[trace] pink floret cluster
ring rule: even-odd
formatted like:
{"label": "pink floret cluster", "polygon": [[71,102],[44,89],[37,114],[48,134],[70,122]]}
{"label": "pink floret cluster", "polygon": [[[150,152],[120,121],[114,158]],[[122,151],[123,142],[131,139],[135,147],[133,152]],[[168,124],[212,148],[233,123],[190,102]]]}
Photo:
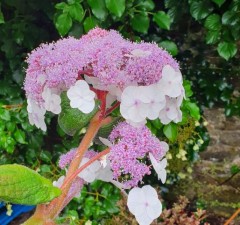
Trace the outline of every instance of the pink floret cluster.
{"label": "pink floret cluster", "polygon": [[[39,47],[31,52],[27,59],[28,67],[26,71],[26,77],[24,86],[27,96],[40,104],[43,102],[42,93],[44,88],[56,89],[54,91],[58,94],[67,89],[75,83],[78,77],[78,71],[91,71],[93,76],[99,79],[100,85],[107,86],[114,85],[123,88],[129,84],[144,85],[148,85],[157,82],[161,77],[161,72],[163,67],[168,64],[178,71],[179,68],[178,63],[164,50],[160,48],[155,44],[149,43],[134,43],[123,38],[118,32],[113,30],[107,31],[99,28],[95,28],[85,35],[80,39],[70,38],[63,39],[49,44],[43,44]],[[150,52],[150,54],[143,57],[132,54],[134,50]]]}
{"label": "pink floret cluster", "polygon": [[137,186],[142,180],[144,176],[150,174],[150,168],[146,165],[147,163],[148,154],[150,153],[158,160],[162,159],[166,153],[166,149],[162,145],[162,144],[156,137],[152,135],[150,130],[145,126],[137,128],[130,125],[125,122],[121,122],[114,128],[109,137],[109,140],[114,144],[111,148],[109,157],[111,168],[113,171],[113,178],[121,182],[124,186],[124,188],[129,188]]}
{"label": "pink floret cluster", "polygon": [[54,43],[47,44],[43,44],[39,47],[31,52],[27,59],[28,67],[26,71],[26,77],[25,81],[24,86],[27,96],[33,99],[40,104],[43,101],[42,94],[44,87],[51,88],[55,88],[58,93],[61,93],[62,90],[65,90],[75,83],[78,75],[78,71],[82,69],[85,63],[81,60],[81,53],[78,49],[78,43],[79,41],[71,37],[66,39],[62,39]]}
{"label": "pink floret cluster", "polygon": [[[66,168],[71,162],[74,158],[75,157],[77,148],[74,148],[72,149],[66,153],[61,155],[59,160],[58,162],[58,166],[62,169]],[[84,154],[84,158],[85,157],[90,159],[98,154],[98,153],[93,150],[89,150]]]}

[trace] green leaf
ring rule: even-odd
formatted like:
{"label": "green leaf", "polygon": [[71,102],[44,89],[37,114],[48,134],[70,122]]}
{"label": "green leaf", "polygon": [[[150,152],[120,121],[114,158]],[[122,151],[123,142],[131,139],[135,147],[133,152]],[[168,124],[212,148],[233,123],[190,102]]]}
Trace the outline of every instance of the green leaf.
{"label": "green leaf", "polygon": [[214,9],[211,3],[205,0],[200,0],[202,1],[193,1],[190,7],[190,12],[193,17],[197,20],[200,20],[206,18],[213,10]]}
{"label": "green leaf", "polygon": [[221,28],[221,20],[219,15],[217,14],[211,14],[211,15],[206,18],[208,19],[206,19],[204,24],[205,28],[209,29],[210,30],[220,30]]}
{"label": "green leaf", "polygon": [[189,80],[185,80],[183,81],[183,85],[185,92],[185,96],[188,98],[192,96],[193,94],[191,87],[191,82]]}
{"label": "green leaf", "polygon": [[63,10],[69,6],[64,2],[62,2],[55,5],[56,10],[57,9]]}
{"label": "green leaf", "polygon": [[105,0],[106,6],[107,8],[110,12],[118,17],[121,17],[123,14],[125,10],[125,0]]}
{"label": "green leaf", "polygon": [[240,20],[239,17],[238,13],[233,11],[227,11],[223,14],[222,19],[222,23],[225,25],[229,25],[233,26],[237,25]]}
{"label": "green leaf", "polygon": [[62,130],[67,134],[71,136],[73,136],[84,127],[85,127],[98,110],[98,104],[95,104],[95,107],[93,111],[87,114],[86,114],[75,108],[71,108],[70,103],[70,101],[67,96],[66,92],[63,92],[61,95],[61,106],[62,110],[58,117],[58,123]]}
{"label": "green leaf", "polygon": [[1,135],[0,138],[0,143],[3,148],[9,153],[12,154],[14,152],[16,141],[10,136]]}
{"label": "green leaf", "polygon": [[40,159],[44,161],[45,162],[49,162],[47,163],[51,162],[52,155],[51,154],[49,151],[41,151],[40,155]]}
{"label": "green leaf", "polygon": [[66,35],[72,26],[72,20],[71,16],[67,13],[64,13],[60,15],[56,18],[55,25],[60,35],[62,36]]}
{"label": "green leaf", "polygon": [[16,123],[14,122],[7,122],[6,125],[7,130],[11,132],[13,132],[14,131],[16,127]]}
{"label": "green leaf", "polygon": [[22,130],[17,129],[14,134],[14,137],[17,142],[22,144],[26,144],[25,137],[26,139],[25,134]]}
{"label": "green leaf", "polygon": [[0,119],[4,120],[5,121],[10,121],[11,117],[9,111],[5,109],[0,109]]}
{"label": "green leaf", "polygon": [[0,24],[6,23],[5,22],[4,17],[2,12],[0,8]]}
{"label": "green leaf", "polygon": [[235,25],[234,29],[231,29],[231,33],[234,39],[235,41],[236,39],[236,41],[240,39],[240,27],[236,27]]}
{"label": "green leaf", "polygon": [[97,23],[97,20],[93,17],[88,17],[84,20],[83,24],[84,28],[84,30],[86,33],[90,30],[96,27]]}
{"label": "green leaf", "polygon": [[227,0],[211,0],[219,6],[217,7],[221,7],[221,5]]}
{"label": "green leaf", "polygon": [[227,42],[220,42],[218,45],[217,52],[218,50],[219,55],[225,59],[226,60],[230,59],[231,58],[236,55],[237,51],[237,45],[235,43]]}
{"label": "green leaf", "polygon": [[216,30],[217,31],[213,30],[209,30],[207,33],[206,37],[205,37],[207,45],[208,44],[215,44],[220,38],[220,31]]}
{"label": "green leaf", "polygon": [[139,3],[139,7],[147,11],[150,11],[154,9],[155,7],[155,3],[151,0],[144,0]]}
{"label": "green leaf", "polygon": [[119,124],[120,118],[121,117],[116,117],[112,118],[111,122],[110,122],[107,124],[102,126],[99,130],[96,136],[95,137],[94,142],[100,145],[105,145],[100,141],[99,137],[105,138],[109,138],[108,137],[113,129],[114,125],[115,127],[118,122]]}
{"label": "green leaf", "polygon": [[230,171],[231,169],[231,174],[233,175],[239,173],[240,171],[240,167],[237,165],[232,165]]}
{"label": "green leaf", "polygon": [[152,123],[154,127],[158,129],[161,129],[163,125],[160,121],[160,119],[158,118],[156,119],[151,121],[151,125]]}
{"label": "green leaf", "polygon": [[167,50],[172,56],[176,56],[178,54],[178,50],[177,46],[174,42],[167,40],[163,41],[158,44],[163,48]]}
{"label": "green leaf", "polygon": [[172,142],[174,142],[176,140],[178,131],[177,130],[177,124],[173,123],[171,123],[169,124],[164,126],[163,131],[164,135]]}
{"label": "green leaf", "polygon": [[81,22],[84,16],[84,10],[81,4],[80,3],[76,3],[69,6],[69,13],[72,18],[73,19],[79,22]]}
{"label": "green leaf", "polygon": [[87,0],[87,1],[90,6],[95,17],[99,19],[100,20],[104,21],[106,18],[108,13],[106,9],[105,2],[104,0]]}
{"label": "green leaf", "polygon": [[40,167],[41,174],[42,173],[51,173],[52,170],[50,165],[44,164],[43,163]]}
{"label": "green leaf", "polygon": [[170,29],[171,21],[171,20],[168,14],[167,14],[163,11],[159,11],[153,15],[153,21],[157,23],[160,28],[168,30]]}
{"label": "green leaf", "polygon": [[190,114],[194,119],[199,120],[200,118],[200,112],[199,108],[196,103],[191,103],[193,102],[186,101],[185,104],[186,108],[189,110]]}
{"label": "green leaf", "polygon": [[130,22],[133,29],[138,32],[146,34],[148,32],[150,20],[147,14],[135,14],[133,18],[131,18]]}
{"label": "green leaf", "polygon": [[57,197],[61,194],[61,190],[58,188],[53,186],[51,181],[41,176],[34,171],[22,165],[13,164],[11,165],[4,165],[0,166],[0,200],[17,204],[30,205],[34,205],[48,202]]}

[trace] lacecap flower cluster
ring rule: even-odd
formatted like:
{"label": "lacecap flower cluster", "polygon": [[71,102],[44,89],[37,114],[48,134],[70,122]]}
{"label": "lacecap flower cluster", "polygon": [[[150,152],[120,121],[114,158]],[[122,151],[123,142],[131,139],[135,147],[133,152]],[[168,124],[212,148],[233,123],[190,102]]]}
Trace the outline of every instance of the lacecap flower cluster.
{"label": "lacecap flower cluster", "polygon": [[[106,93],[106,110],[118,102],[120,106],[120,112],[125,121],[116,125],[107,139],[100,138],[104,145],[110,148],[110,152],[105,158],[95,161],[80,173],[69,194],[69,199],[76,195],[84,184],[99,180],[112,183],[122,190],[129,190],[127,206],[135,216],[140,225],[148,225],[161,214],[162,206],[158,198],[156,190],[149,185],[140,188],[136,186],[143,184],[143,176],[151,174],[152,167],[158,175],[158,179],[165,183],[167,161],[165,157],[168,147],[167,143],[161,141],[151,134],[150,130],[145,125],[147,119],[154,120],[158,118],[164,124],[181,121],[182,115],[180,107],[184,97],[184,91],[182,77],[178,63],[164,50],[154,43],[135,43],[125,39],[116,31],[112,30],[108,31],[99,28],[95,28],[79,39],[69,37],[50,44],[44,44],[30,53],[27,59],[28,64],[24,86],[26,92],[28,105],[27,109],[30,123],[46,132],[45,115],[47,111],[56,114],[61,113],[61,92],[67,92],[71,108],[78,109],[83,113],[87,114],[93,111],[100,92]],[[61,156],[58,166],[65,170],[75,156],[75,148],[68,153]],[[98,153],[90,149],[84,156],[80,166],[86,163]],[[61,186],[64,176],[54,185]]]}
{"label": "lacecap flower cluster", "polygon": [[164,125],[172,121],[177,122],[181,121],[182,114],[180,108],[184,95],[184,90],[182,84],[182,76],[180,72],[178,63],[164,50],[153,43],[135,43],[125,39],[116,31],[112,30],[108,31],[99,28],[95,28],[79,39],[71,38],[62,39],[56,42],[42,45],[30,53],[27,59],[28,66],[26,70],[26,76],[24,87],[27,96],[29,120],[31,124],[36,126],[46,132],[45,116],[46,110],[58,115],[61,111],[61,100],[60,96],[61,92],[66,91],[72,108],[77,108],[84,113],[89,113],[95,108],[96,90],[107,91],[107,107],[110,107],[112,103],[116,100],[120,102],[120,112],[127,122],[135,126],[139,126],[146,123],[146,119],[153,120],[159,118]]}

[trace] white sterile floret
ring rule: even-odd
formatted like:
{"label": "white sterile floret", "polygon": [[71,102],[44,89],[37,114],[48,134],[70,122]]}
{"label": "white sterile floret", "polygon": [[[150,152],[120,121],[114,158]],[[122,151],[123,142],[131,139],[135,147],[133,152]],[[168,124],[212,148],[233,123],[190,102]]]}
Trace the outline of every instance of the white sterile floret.
{"label": "white sterile floret", "polygon": [[46,80],[46,76],[42,74],[38,75],[37,79],[37,83],[41,84],[42,86],[44,84]]}
{"label": "white sterile floret", "polygon": [[151,85],[142,87],[145,94],[149,101],[147,102],[148,110],[147,116],[150,120],[154,120],[158,118],[160,110],[161,110],[165,107],[166,101],[166,99],[161,89],[159,89],[158,85],[154,84]]}
{"label": "white sterile floret", "polygon": [[131,121],[135,123],[139,123],[145,120],[148,112],[148,106],[144,103],[148,103],[148,98],[146,98],[141,87],[133,86],[127,86],[129,87],[125,88],[122,94],[121,98],[120,111],[122,116],[126,119]]}
{"label": "white sterile floret", "polygon": [[182,113],[180,109],[180,106],[183,99],[183,95],[178,96],[180,97],[174,98],[166,97],[166,104],[164,108],[164,109],[161,110],[159,114],[159,118],[163,124],[167,124],[172,121],[173,121],[176,123],[181,121],[182,119]]}
{"label": "white sterile floret", "polygon": [[96,179],[99,180],[101,180],[105,182],[112,182],[113,180],[113,171],[112,171],[110,166],[110,162],[107,158],[106,160],[106,164],[105,166],[101,165],[103,166],[98,170]]}
{"label": "white sterile floret", "polygon": [[180,72],[181,71],[175,71],[170,65],[166,65],[165,67],[164,65],[162,72],[162,76],[160,80],[158,81],[158,85],[164,94],[170,97],[177,97],[182,94],[181,93],[183,88],[182,83],[182,76]]}
{"label": "white sterile floret", "polygon": [[162,183],[165,183],[166,181],[166,177],[167,173],[165,167],[166,169],[167,163],[167,162],[166,158],[163,159],[159,162],[157,161],[151,153],[149,153],[150,160],[154,169],[156,172],[158,176],[158,179],[162,181]]}
{"label": "white sterile floret", "polygon": [[163,147],[164,152],[168,152],[169,148],[169,146],[166,142],[162,141],[160,142],[162,149]]}
{"label": "white sterile floret", "polygon": [[110,147],[113,145],[108,139],[101,137],[99,137],[99,139],[105,146]]}
{"label": "white sterile floret", "polygon": [[[99,161],[95,161],[92,163],[86,168],[82,171],[80,172],[78,176],[87,182],[90,183],[94,181],[98,175],[98,172],[101,167],[101,165]],[[87,163],[90,160],[87,158],[83,158],[81,163],[80,166],[80,167]]]}
{"label": "white sterile floret", "polygon": [[146,122],[146,118],[148,118],[152,120],[156,119],[159,115],[160,110],[165,107],[165,98],[163,94],[156,84],[152,84],[154,85],[144,86],[129,86],[126,88],[124,90],[121,97],[120,111],[123,117],[130,123],[134,126],[134,124],[143,124]]}
{"label": "white sterile floret", "polygon": [[84,78],[87,83],[92,85],[93,87],[94,88],[100,90],[107,90],[106,87],[107,86],[102,85],[99,78],[95,77],[91,77],[86,75],[84,75]]}
{"label": "white sterile floret", "polygon": [[59,95],[52,93],[51,89],[45,87],[43,92],[42,95],[44,102],[44,106],[46,110],[51,112],[55,114],[59,114],[61,111],[61,99]]}
{"label": "white sterile floret", "polygon": [[145,57],[150,55],[151,53],[151,51],[146,51],[139,49],[135,49],[131,51],[131,54],[128,54],[124,55],[131,58],[132,57]]}
{"label": "white sterile floret", "polygon": [[59,177],[60,178],[56,181],[53,181],[53,186],[60,188],[62,185],[64,181],[65,177],[66,176],[63,176]]}
{"label": "white sterile floret", "polygon": [[140,225],[147,225],[151,224],[153,220],[159,217],[162,211],[162,205],[158,197],[157,193],[155,189],[149,185],[147,185],[140,188],[136,187],[132,189],[129,193],[128,197],[127,204],[129,211],[133,214]]}
{"label": "white sterile floret", "polygon": [[71,88],[67,91],[67,95],[70,100],[70,106],[73,108],[77,108],[84,113],[89,113],[93,110],[95,106],[95,102],[94,100],[95,94],[94,92],[90,90],[89,86],[86,81],[82,80],[78,80],[75,84],[74,86],[70,87]]}
{"label": "white sterile floret", "polygon": [[38,105],[37,103],[30,98],[28,98],[27,101],[28,104],[27,109],[28,113],[29,121],[31,125],[35,125],[38,128],[42,129],[44,131],[48,130],[47,129],[44,119],[45,119],[45,116],[46,110]]}

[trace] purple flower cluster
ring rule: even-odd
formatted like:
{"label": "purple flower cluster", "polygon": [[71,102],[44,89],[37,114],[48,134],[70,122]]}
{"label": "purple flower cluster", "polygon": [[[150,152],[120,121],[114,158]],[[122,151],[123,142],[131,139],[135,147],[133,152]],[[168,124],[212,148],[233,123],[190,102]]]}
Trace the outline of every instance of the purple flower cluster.
{"label": "purple flower cluster", "polygon": [[146,162],[149,152],[153,155],[156,160],[160,160],[166,153],[166,148],[164,148],[164,144],[157,139],[146,126],[138,127],[140,128],[133,127],[125,122],[121,122],[114,128],[109,137],[109,140],[114,144],[111,148],[109,157],[111,168],[113,171],[113,178],[122,182],[125,188],[129,188],[137,186],[139,182],[141,182],[144,176],[150,174],[150,169]]}
{"label": "purple flower cluster", "polygon": [[[61,155],[59,160],[58,165],[61,169],[63,169],[70,164],[74,157],[75,157],[76,151],[77,148],[74,148],[72,149],[65,154]],[[84,157],[91,159],[93,157],[98,154],[98,153],[93,150],[88,150],[84,155]]]}
{"label": "purple flower cluster", "polygon": [[[31,52],[27,59],[28,67],[26,71],[26,77],[24,86],[27,96],[35,101],[41,106],[43,102],[42,93],[45,88],[49,88],[58,94],[67,89],[75,83],[78,77],[78,72],[84,70],[88,70],[92,71],[93,76],[98,78],[101,85],[109,86],[114,85],[122,88],[131,84],[148,85],[157,82],[161,77],[162,68],[167,64],[178,70],[178,64],[166,51],[160,48],[156,44],[144,43],[135,43],[124,39],[118,32],[113,30],[107,31],[99,28],[95,28],[78,40],[71,37],[66,39],[62,39],[54,43],[47,44],[43,44],[39,47]],[[133,54],[135,50],[150,53],[145,55]]]}

